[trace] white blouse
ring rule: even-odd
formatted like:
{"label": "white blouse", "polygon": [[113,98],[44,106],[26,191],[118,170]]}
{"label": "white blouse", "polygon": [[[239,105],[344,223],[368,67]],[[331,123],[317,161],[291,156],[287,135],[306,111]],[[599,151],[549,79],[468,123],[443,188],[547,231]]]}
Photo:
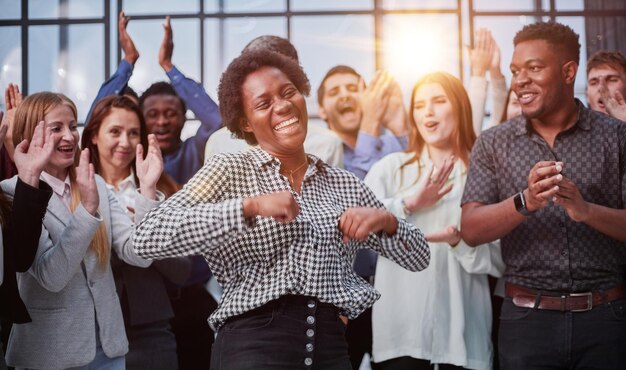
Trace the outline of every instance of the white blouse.
{"label": "white blouse", "polygon": [[[473,248],[461,241],[454,249],[446,243],[429,243],[431,250],[430,266],[419,272],[410,272],[381,256],[378,260],[374,287],[381,293],[381,299],[373,305],[373,361],[378,362],[404,356],[428,360],[434,363],[446,363],[473,369],[491,369],[493,353],[491,339],[491,303],[487,274],[499,277],[504,270],[499,243],[483,245]],[[365,179],[366,183],[391,212],[406,219],[426,234],[441,230],[450,224],[460,228],[461,207],[460,202],[466,177],[465,165],[458,159],[448,181],[454,183],[452,190],[433,206],[407,215],[403,211],[401,200],[416,191],[418,174],[426,175],[432,162],[424,150],[419,165],[415,162],[403,168],[401,176],[399,169],[412,155],[408,153],[395,153],[387,156],[373,166]]]}

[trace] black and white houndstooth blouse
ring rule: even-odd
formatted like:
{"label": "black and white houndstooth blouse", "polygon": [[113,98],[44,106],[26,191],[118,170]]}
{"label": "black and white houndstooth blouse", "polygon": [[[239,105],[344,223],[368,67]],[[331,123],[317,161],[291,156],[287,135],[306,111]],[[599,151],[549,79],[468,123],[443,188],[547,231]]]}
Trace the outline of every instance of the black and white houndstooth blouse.
{"label": "black and white houndstooth blouse", "polygon": [[[400,218],[395,236],[372,234],[366,242],[352,241],[344,245],[337,221],[347,207],[384,207],[358,178],[346,171],[328,165],[314,156],[309,155],[309,163],[300,194],[293,191],[286,177],[280,174],[280,162],[259,147],[246,152],[214,155],[185,187],[160,206],[147,214],[136,231],[134,242],[137,253],[144,257],[157,259],[169,257],[202,254],[224,290],[221,303],[208,321],[216,330],[229,318],[246,312],[287,294],[314,296],[321,301],[333,304],[352,319],[376,302],[380,295],[367,283],[353,272],[353,261],[358,248],[370,248],[412,271],[424,269],[429,264],[430,250],[421,231]],[[299,205],[300,213],[294,221],[284,225],[266,216],[247,221],[243,215],[243,198],[286,190],[291,192]]]}

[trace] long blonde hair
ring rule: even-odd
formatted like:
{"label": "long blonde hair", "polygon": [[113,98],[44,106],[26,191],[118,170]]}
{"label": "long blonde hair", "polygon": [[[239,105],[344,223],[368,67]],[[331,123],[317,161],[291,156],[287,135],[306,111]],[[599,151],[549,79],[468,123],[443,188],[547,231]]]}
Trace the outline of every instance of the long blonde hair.
{"label": "long blonde hair", "polygon": [[[39,122],[44,120],[45,116],[51,111],[59,106],[66,106],[72,111],[75,121],[77,118],[77,110],[75,104],[63,94],[48,92],[39,92],[31,95],[24,99],[16,110],[13,125],[13,144],[16,146],[25,139],[30,141]],[[90,249],[94,250],[98,258],[99,264],[102,269],[105,269],[110,257],[110,249],[104,223],[101,223],[94,235],[90,244]],[[76,180],[76,167],[79,162],[80,153],[78,149],[78,143],[77,141],[74,161],[74,165],[68,169],[71,187],[71,196],[70,209],[73,213],[80,203],[81,199]]]}
{"label": "long blonde hair", "polygon": [[414,162],[419,162],[420,157],[426,144],[417,127],[413,111],[413,103],[418,89],[425,84],[436,83],[441,85],[451,103],[454,116],[457,122],[453,132],[453,147],[454,155],[462,161],[467,168],[469,161],[469,155],[476,139],[476,135],[473,130],[471,105],[466,91],[459,79],[445,72],[435,72],[426,75],[420,78],[413,87],[409,109],[409,143],[405,152],[414,154],[411,158],[400,167],[400,170]]}

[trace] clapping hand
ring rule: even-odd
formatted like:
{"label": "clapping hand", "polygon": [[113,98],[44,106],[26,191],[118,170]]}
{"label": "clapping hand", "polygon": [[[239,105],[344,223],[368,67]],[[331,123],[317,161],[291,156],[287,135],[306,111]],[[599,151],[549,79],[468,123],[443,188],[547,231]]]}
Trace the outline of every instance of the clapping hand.
{"label": "clapping hand", "polygon": [[382,125],[390,131],[396,136],[400,136],[407,133],[407,114],[404,105],[401,88],[396,80],[392,78],[390,84],[388,92],[389,96],[385,113],[382,119]]}
{"label": "clapping hand", "polygon": [[361,106],[363,114],[360,129],[370,135],[376,137],[380,136],[381,125],[387,109],[390,96],[390,89],[393,79],[387,71],[378,70],[369,86],[363,92],[361,99]]}
{"label": "clapping hand", "polygon": [[474,47],[469,50],[471,71],[471,76],[484,76],[493,63],[494,51],[497,46],[491,36],[491,32],[484,28],[480,28],[475,34]]}
{"label": "clapping hand", "polygon": [[[50,158],[59,142],[62,137],[59,135],[53,136],[50,127],[46,127],[44,121],[41,121],[35,128],[31,142],[25,139],[15,147],[14,156],[14,161],[18,171],[19,178],[24,182],[33,187],[38,187],[40,175],[48,163]],[[7,126],[3,125],[0,129],[0,135],[6,131]]]}
{"label": "clapping hand", "polygon": [[136,164],[137,176],[140,182],[140,188],[143,196],[149,199],[156,199],[156,185],[163,171],[163,158],[156,138],[154,134],[150,134],[148,137],[148,151],[145,160],[143,156],[143,148],[141,144],[138,144],[136,150]]}
{"label": "clapping hand", "polygon": [[409,212],[430,207],[437,203],[441,198],[452,190],[454,184],[448,184],[447,181],[454,167],[456,158],[453,156],[444,161],[440,169],[434,172],[434,165],[431,165],[429,172],[421,177],[418,182],[416,192],[412,195],[404,198],[404,203],[406,208]]}
{"label": "clapping hand", "polygon": [[601,84],[600,93],[602,101],[609,115],[622,121],[626,121],[626,102],[624,97],[619,90],[615,90],[613,97],[610,92],[606,86],[606,82],[601,78]]}
{"label": "clapping hand", "polygon": [[90,214],[95,215],[99,205],[99,196],[95,179],[95,170],[94,166],[90,161],[89,149],[87,148],[82,150],[80,155],[79,164],[76,170],[76,180],[83,206]]}
{"label": "clapping hand", "polygon": [[161,45],[158,56],[160,65],[167,73],[173,68],[172,59],[174,45],[173,40],[173,33],[170,21],[170,17],[167,16],[163,25],[164,31],[163,39]]}
{"label": "clapping hand", "polygon": [[12,136],[13,121],[15,112],[17,108],[21,103],[23,99],[23,97],[19,90],[19,87],[11,82],[5,90],[6,114],[2,121],[2,125],[5,125],[7,130],[3,140],[4,145],[11,158],[13,157],[14,148]]}
{"label": "clapping hand", "polygon": [[553,203],[563,208],[572,220],[578,222],[585,222],[588,218],[590,206],[584,199],[575,183],[563,175],[563,179],[559,182],[558,191],[552,198]]}
{"label": "clapping hand", "polygon": [[120,46],[124,52],[124,59],[132,65],[134,65],[140,56],[138,51],[135,46],[133,41],[127,31],[127,26],[131,17],[126,17],[123,11],[120,11],[118,19],[118,30]]}

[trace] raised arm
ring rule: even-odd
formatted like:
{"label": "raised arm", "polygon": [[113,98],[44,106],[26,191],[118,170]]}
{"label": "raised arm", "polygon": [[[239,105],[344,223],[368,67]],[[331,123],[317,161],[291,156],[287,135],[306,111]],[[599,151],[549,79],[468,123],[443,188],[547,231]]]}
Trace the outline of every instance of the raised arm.
{"label": "raised arm", "polygon": [[[29,269],[35,257],[42,228],[42,220],[45,214],[47,205],[52,193],[51,188],[44,182],[39,182],[39,176],[46,165],[60,137],[55,141],[52,137],[50,128],[44,129],[44,123],[40,122],[36,128],[31,143],[25,140],[16,147],[15,156],[15,161],[18,172],[18,179],[16,185],[12,208],[12,213],[8,231],[8,241],[14,249],[16,270],[23,273]],[[4,131],[0,128],[0,136]]]}
{"label": "raised arm", "polygon": [[135,46],[133,41],[127,31],[127,26],[130,18],[125,16],[124,12],[120,11],[118,19],[118,25],[119,43],[124,53],[124,57],[113,75],[106,81],[102,84],[91,106],[87,115],[86,122],[87,122],[96,104],[103,98],[108,96],[121,94],[128,83],[132,75],[134,65],[139,57],[139,53]]}
{"label": "raised arm", "polygon": [[[158,56],[159,58],[159,63],[168,76],[176,92],[201,123],[195,136],[191,138],[200,156],[203,156],[206,143],[210,135],[221,127],[221,119],[217,105],[209,96],[202,85],[188,78],[173,65],[172,60],[174,47],[173,38],[173,31],[171,25],[169,15],[163,24],[164,34]],[[202,164],[203,158],[200,159]]]}

